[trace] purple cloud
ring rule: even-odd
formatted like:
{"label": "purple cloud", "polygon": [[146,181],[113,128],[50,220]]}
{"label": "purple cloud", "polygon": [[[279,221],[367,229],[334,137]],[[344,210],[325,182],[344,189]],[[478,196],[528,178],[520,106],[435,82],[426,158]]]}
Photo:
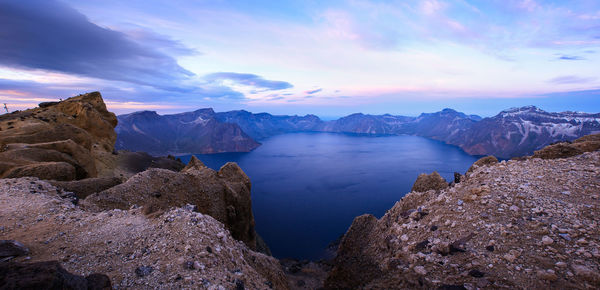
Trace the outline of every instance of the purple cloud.
{"label": "purple cloud", "polygon": [[[20,69],[39,69],[79,75],[109,80],[123,81],[176,91],[185,90],[181,83],[195,74],[178,65],[174,58],[166,54],[154,45],[147,45],[124,33],[99,26],[91,22],[87,17],[76,10],[60,2],[53,0],[32,0],[30,1],[0,1],[0,65]],[[154,34],[146,33],[139,35],[138,39],[145,40],[169,50],[190,53],[189,49],[183,48],[181,44]]]}
{"label": "purple cloud", "polygon": [[283,81],[267,80],[260,76],[253,74],[244,73],[226,72],[219,72],[215,73],[212,73],[204,76],[204,79],[209,82],[221,82],[227,80],[231,81],[235,83],[243,85],[250,86],[260,89],[273,90],[279,90],[288,89],[293,87],[293,85],[287,82]]}

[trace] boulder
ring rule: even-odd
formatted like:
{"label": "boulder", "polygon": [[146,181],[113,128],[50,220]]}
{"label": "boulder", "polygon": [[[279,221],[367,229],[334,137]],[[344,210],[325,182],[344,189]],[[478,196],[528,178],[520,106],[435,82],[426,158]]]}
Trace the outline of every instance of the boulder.
{"label": "boulder", "polygon": [[103,289],[112,289],[110,280],[106,275],[98,274],[92,274],[86,277],[72,274],[67,271],[56,261],[46,261],[48,262],[26,263],[0,263],[0,289],[70,289],[74,290]]}
{"label": "boulder", "polygon": [[442,177],[435,171],[428,175],[423,173],[419,175],[412,188],[411,191],[420,192],[425,192],[429,190],[440,190],[445,188],[449,186],[446,180]]}
{"label": "boulder", "polygon": [[188,165],[182,172],[176,172],[164,169],[152,168],[131,177],[124,183],[98,193],[92,194],[82,201],[81,205],[90,210],[97,211],[113,209],[128,209],[135,204],[145,208],[145,214],[154,216],[172,207],[182,207],[188,204],[195,206],[197,211],[208,215],[225,224],[226,228],[231,232],[233,237],[244,242],[252,249],[256,249],[256,236],[252,211],[250,194],[251,186],[250,180],[236,163],[227,163],[217,172],[209,168],[201,166],[201,162],[195,160],[192,165]]}
{"label": "boulder", "polygon": [[496,157],[492,156],[488,156],[481,158],[472,164],[472,165],[467,171],[467,173],[473,172],[475,169],[484,166],[489,166],[498,163],[498,159]]}

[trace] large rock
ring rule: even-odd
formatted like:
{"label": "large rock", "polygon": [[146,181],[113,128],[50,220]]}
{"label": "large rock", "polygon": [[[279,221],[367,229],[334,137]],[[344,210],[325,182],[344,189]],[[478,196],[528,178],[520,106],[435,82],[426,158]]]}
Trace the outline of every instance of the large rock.
{"label": "large rock", "polygon": [[338,254],[333,262],[335,266],[329,273],[329,277],[326,281],[325,286],[328,289],[354,289],[362,287],[370,281],[382,275],[375,257],[370,256],[367,252],[370,241],[369,237],[377,224],[377,219],[372,215],[366,214],[355,218],[352,224],[342,239],[338,250]]}
{"label": "large rock", "polygon": [[579,155],[585,152],[592,152],[600,149],[600,134],[595,134],[582,137],[571,142],[562,142],[550,145],[543,148],[539,150],[535,151],[532,157],[535,158],[549,159],[564,158]]}
{"label": "large rock", "polygon": [[443,189],[449,186],[447,181],[442,177],[435,171],[428,175],[423,173],[419,175],[412,188],[411,191],[424,192],[430,190],[438,190]]}
{"label": "large rock", "polygon": [[[10,177],[33,176],[45,179],[71,180],[98,176],[97,164],[102,162],[102,154],[112,152],[116,138],[114,128],[117,123],[116,116],[112,113],[108,112],[99,92],[95,92],[70,98],[64,101],[44,104],[37,108],[0,115],[0,178]],[[53,173],[47,170],[62,171]]]}
{"label": "large rock", "polygon": [[480,167],[493,165],[497,163],[498,163],[498,159],[496,157],[492,156],[487,156],[479,159],[471,165],[471,166],[467,171],[467,173],[473,172],[475,169]]}
{"label": "large rock", "polygon": [[26,263],[0,263],[0,289],[46,289],[95,290],[112,289],[110,280],[106,275],[98,274],[92,274],[86,277],[72,274],[67,271],[56,261],[47,261],[49,262]]}
{"label": "large rock", "polygon": [[98,211],[112,209],[128,209],[133,205],[145,207],[145,213],[149,215],[159,214],[172,207],[180,207],[190,204],[196,206],[197,211],[211,216],[223,223],[231,232],[233,237],[244,242],[252,249],[256,249],[256,237],[250,197],[251,184],[249,179],[236,163],[227,163],[217,172],[205,166],[200,162],[194,161],[180,173],[164,169],[152,168],[135,175],[124,183],[104,191],[89,196],[80,204],[90,210]]}

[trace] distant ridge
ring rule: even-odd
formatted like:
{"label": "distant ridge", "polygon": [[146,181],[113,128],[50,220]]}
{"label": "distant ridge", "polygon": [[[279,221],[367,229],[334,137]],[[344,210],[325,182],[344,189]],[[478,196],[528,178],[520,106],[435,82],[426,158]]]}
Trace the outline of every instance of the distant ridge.
{"label": "distant ridge", "polygon": [[589,134],[600,133],[600,113],[596,114],[573,112],[563,112],[559,113],[547,112],[534,106],[505,109],[494,117],[485,118],[475,115],[468,115],[448,108],[432,113],[423,113],[417,117],[390,115],[372,115],[356,113],[331,121],[324,121],[315,115],[293,116],[262,113],[256,114],[243,110],[216,113],[210,108],[179,114],[159,116],[156,112],[144,111],[118,116],[119,124],[116,129],[118,135],[116,145],[117,149],[141,150],[156,154],[214,153],[223,152],[247,152],[259,146],[258,141],[271,136],[293,132],[336,132],[378,135],[391,135],[406,134],[420,136],[438,140],[458,146],[471,155],[492,155],[502,158],[528,155],[545,146],[560,141],[569,141]]}

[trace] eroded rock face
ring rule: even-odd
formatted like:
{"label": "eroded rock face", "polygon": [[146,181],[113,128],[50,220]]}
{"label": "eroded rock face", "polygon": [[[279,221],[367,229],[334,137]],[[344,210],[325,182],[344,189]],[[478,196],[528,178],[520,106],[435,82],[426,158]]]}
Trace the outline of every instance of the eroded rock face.
{"label": "eroded rock face", "polygon": [[256,237],[250,197],[251,184],[249,179],[236,163],[227,163],[217,172],[205,166],[199,161],[193,161],[180,172],[176,172],[164,169],[152,168],[135,175],[124,183],[101,192],[89,196],[81,203],[86,209],[98,211],[114,209],[128,209],[134,205],[144,207],[146,215],[153,215],[158,214],[173,207],[182,207],[188,204],[194,205],[197,211],[211,216],[223,223],[231,232],[233,237],[244,242],[252,249],[256,249]]}
{"label": "eroded rock face", "polygon": [[523,288],[527,289],[556,288],[573,288],[590,289],[600,287],[600,226],[597,218],[600,213],[600,152],[596,151],[568,158],[554,159],[532,159],[503,162],[474,168],[467,178],[454,186],[438,191],[410,192],[379,220],[368,216],[357,217],[341,242],[333,268],[326,281],[326,287],[334,289],[406,289]]}
{"label": "eroded rock face", "polygon": [[415,182],[412,187],[411,191],[424,192],[430,190],[439,190],[448,187],[447,181],[442,177],[435,171],[429,175],[425,174],[420,174]]}
{"label": "eroded rock face", "polygon": [[[32,178],[0,179],[0,222],[3,238],[20,241],[31,250],[27,263],[34,263],[58,259],[66,271],[78,275],[87,275],[91,273],[105,273],[116,289],[240,289],[287,289],[287,280],[276,259],[250,250],[244,243],[234,239],[225,227],[211,216],[180,208],[170,209],[153,218],[144,215],[142,208],[122,210],[117,209],[98,212],[89,212],[56,195],[57,189],[49,183]],[[17,257],[11,261],[24,263],[25,257]]]}
{"label": "eroded rock face", "polygon": [[70,98],[64,101],[47,104],[33,109],[6,114],[0,116],[0,177],[34,176],[45,179],[64,180],[71,180],[98,176],[97,164],[102,161],[100,155],[112,152],[116,138],[114,128],[117,123],[116,116],[112,113],[108,112],[99,92],[94,92]]}

